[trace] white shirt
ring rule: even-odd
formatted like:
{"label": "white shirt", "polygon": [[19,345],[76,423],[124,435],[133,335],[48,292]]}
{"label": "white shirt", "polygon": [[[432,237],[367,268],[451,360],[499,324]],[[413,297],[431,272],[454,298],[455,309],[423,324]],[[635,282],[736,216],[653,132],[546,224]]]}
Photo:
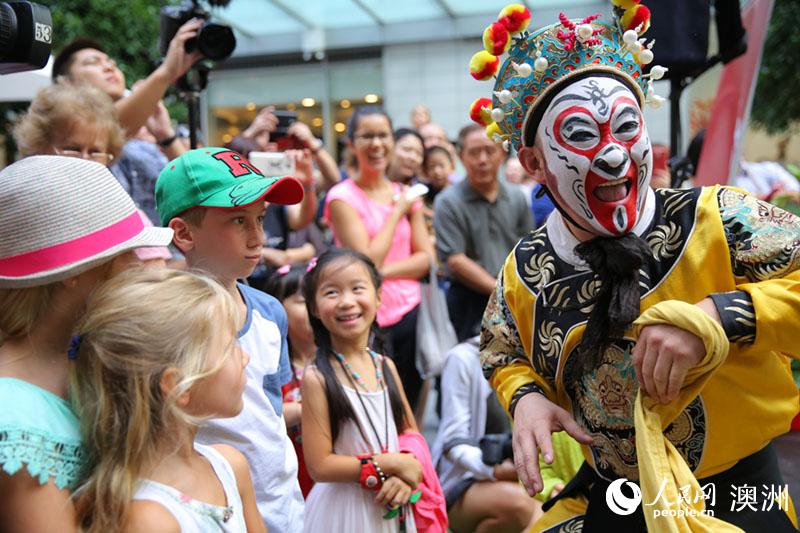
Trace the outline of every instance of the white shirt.
{"label": "white shirt", "polygon": [[291,371],[286,344],[287,318],[282,305],[271,296],[246,286],[238,285],[247,307],[247,319],[239,337],[240,346],[250,355],[250,361],[245,370],[247,380],[243,396],[244,407],[239,415],[233,418],[211,420],[198,431],[197,441],[206,444],[224,443],[232,446],[245,455],[249,463],[259,511],[270,532],[276,533],[301,531],[303,526],[304,502],[297,478],[298,464],[295,452],[287,433],[282,413],[281,386],[291,378]]}

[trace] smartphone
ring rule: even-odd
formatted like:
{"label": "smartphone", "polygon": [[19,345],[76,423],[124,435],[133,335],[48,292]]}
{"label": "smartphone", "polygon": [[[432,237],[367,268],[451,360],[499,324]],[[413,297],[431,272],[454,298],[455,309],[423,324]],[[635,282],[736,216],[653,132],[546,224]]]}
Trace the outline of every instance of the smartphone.
{"label": "smartphone", "polygon": [[405,193],[407,199],[412,200],[425,195],[429,189],[425,184],[417,183],[407,189]]}
{"label": "smartphone", "polygon": [[295,172],[295,164],[293,159],[286,154],[281,152],[250,152],[248,159],[254,166],[266,176],[270,177],[277,176],[294,176]]}
{"label": "smartphone", "polygon": [[272,113],[278,118],[278,123],[276,129],[270,135],[270,140],[277,142],[280,139],[286,137],[290,126],[297,120],[297,114],[293,111],[277,110]]}

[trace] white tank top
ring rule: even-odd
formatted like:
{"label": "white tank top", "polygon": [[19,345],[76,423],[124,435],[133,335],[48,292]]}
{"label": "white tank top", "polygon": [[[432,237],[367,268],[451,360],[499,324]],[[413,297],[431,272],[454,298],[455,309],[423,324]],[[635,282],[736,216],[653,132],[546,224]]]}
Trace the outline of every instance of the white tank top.
{"label": "white tank top", "polygon": [[234,472],[227,460],[216,450],[212,447],[195,443],[193,448],[209,461],[216,475],[223,487],[228,507],[209,504],[194,499],[170,486],[147,479],[140,480],[133,497],[134,500],[148,500],[158,502],[171,513],[180,526],[182,533],[203,533],[215,531],[230,533],[246,533],[242,502],[238,490]]}

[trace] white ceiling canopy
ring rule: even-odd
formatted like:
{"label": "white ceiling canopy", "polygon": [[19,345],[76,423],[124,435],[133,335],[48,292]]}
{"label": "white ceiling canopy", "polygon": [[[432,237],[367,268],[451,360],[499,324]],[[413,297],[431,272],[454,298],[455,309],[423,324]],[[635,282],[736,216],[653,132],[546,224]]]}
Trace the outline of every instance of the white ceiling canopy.
{"label": "white ceiling canopy", "polygon": [[[238,43],[234,57],[304,52],[309,58],[315,54],[319,59],[326,50],[378,46],[389,44],[469,38],[479,35],[510,0],[303,0],[232,0],[226,8],[210,8],[216,18],[234,27],[237,33]],[[557,21],[558,12],[564,10],[570,18],[577,18],[592,12],[609,13],[611,9],[608,0],[521,0],[532,12],[532,26],[537,28]]]}

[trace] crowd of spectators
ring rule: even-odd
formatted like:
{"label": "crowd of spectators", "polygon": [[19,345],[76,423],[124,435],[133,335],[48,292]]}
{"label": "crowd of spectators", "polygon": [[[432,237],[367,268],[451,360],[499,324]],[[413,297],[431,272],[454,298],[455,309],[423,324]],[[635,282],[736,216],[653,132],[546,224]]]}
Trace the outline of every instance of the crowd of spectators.
{"label": "crowd of spectators", "polygon": [[[265,202],[263,214],[251,214],[259,228],[249,228],[248,246],[261,239],[254,267],[246,271],[248,290],[271,292],[285,308],[289,325],[273,316],[274,309],[257,305],[258,298],[239,287],[247,311],[282,325],[288,358],[264,377],[263,387],[273,407],[281,402],[273,396],[283,394],[283,418],[300,461],[298,475],[306,497],[314,483],[303,458],[300,385],[306,365],[314,362],[314,342],[302,292],[303,276],[316,265],[316,258],[332,247],[350,248],[372,266],[380,279],[376,317],[415,421],[407,427],[423,426],[428,390],[438,388],[448,433],[465,431],[450,415],[480,410],[469,432],[478,438],[491,429],[485,412],[488,387],[485,382],[460,384],[481,393],[462,406],[458,379],[446,378],[440,387],[432,380],[425,381],[418,370],[416,332],[423,285],[433,268],[446,295],[450,319],[461,343],[451,356],[476,376],[480,374],[475,340],[483,311],[502,263],[514,244],[546,216],[546,210],[536,209],[536,183],[476,125],[463,126],[454,143],[423,104],[412,109],[407,127],[378,106],[354,108],[339,163],[305,123],[295,121],[285,134],[292,140],[290,149],[280,150],[274,138],[278,122],[275,106],[267,105],[257,113],[253,122],[221,152],[248,171],[259,172],[247,158],[257,152],[280,153],[291,165],[304,196],[301,202]],[[201,160],[185,143],[162,100],[167,90],[199,57],[185,51],[184,42],[195,35],[199,24],[194,20],[180,27],[162,64],[146,79],[134,81],[130,90],[114,59],[95,41],[81,38],[65,46],[55,60],[52,85],[40,91],[13,130],[21,156],[56,155],[93,161],[107,168],[136,207],[143,227],[176,231],[170,245],[135,247],[130,260],[161,268],[199,268],[216,275],[210,258],[220,264],[230,258],[217,257],[231,246],[219,241],[216,251],[200,253],[197,229],[211,223],[193,210],[164,215],[164,174]],[[454,532],[477,529],[519,530],[537,517],[537,504],[524,493],[508,460],[491,468],[476,462],[477,443],[448,447],[441,442],[434,448],[434,465],[441,475]],[[283,484],[294,471],[292,461],[268,465],[245,452],[253,472],[257,509],[266,517],[263,499],[279,486],[262,477],[272,466]],[[250,430],[240,422],[220,423],[200,432],[198,440],[212,430],[218,438],[244,438]],[[269,529],[285,530],[296,509],[296,493],[285,492],[286,508],[272,519]],[[282,443],[281,433],[262,438],[253,449]],[[497,497],[482,502],[485,483],[491,483]],[[426,187],[423,193],[409,197],[409,190],[420,183]],[[21,489],[8,479],[2,479],[3,487]],[[71,521],[70,513],[50,518]],[[245,411],[258,408],[250,406],[245,389]],[[251,360],[249,368],[263,369]],[[235,288],[236,275],[227,284]]]}

